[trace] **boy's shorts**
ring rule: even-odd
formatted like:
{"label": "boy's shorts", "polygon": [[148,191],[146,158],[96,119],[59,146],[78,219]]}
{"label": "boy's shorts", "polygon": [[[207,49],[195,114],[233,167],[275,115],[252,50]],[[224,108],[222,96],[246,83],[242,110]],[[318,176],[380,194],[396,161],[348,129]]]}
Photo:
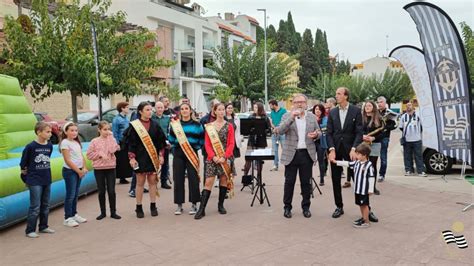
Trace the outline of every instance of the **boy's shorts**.
{"label": "boy's shorts", "polygon": [[366,206],[370,205],[369,202],[369,195],[367,195],[355,194],[355,204],[361,206]]}

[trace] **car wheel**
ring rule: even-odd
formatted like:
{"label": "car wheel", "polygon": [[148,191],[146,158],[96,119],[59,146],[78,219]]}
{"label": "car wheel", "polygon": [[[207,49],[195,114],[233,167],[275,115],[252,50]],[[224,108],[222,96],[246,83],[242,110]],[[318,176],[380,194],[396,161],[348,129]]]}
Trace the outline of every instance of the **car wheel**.
{"label": "car wheel", "polygon": [[427,172],[434,174],[445,174],[449,172],[451,170],[453,162],[452,159],[446,156],[445,155],[434,150],[429,150],[425,153],[424,158],[424,163],[427,170]]}

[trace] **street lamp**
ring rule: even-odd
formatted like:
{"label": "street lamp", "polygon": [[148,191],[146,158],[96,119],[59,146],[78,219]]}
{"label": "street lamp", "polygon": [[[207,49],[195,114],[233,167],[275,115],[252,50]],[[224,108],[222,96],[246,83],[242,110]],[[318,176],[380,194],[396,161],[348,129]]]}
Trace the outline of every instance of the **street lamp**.
{"label": "street lamp", "polygon": [[264,13],[264,79],[265,99],[265,109],[269,108],[268,107],[268,97],[267,78],[267,35],[266,31],[267,25],[267,20],[266,9],[257,9],[257,11],[263,11]]}

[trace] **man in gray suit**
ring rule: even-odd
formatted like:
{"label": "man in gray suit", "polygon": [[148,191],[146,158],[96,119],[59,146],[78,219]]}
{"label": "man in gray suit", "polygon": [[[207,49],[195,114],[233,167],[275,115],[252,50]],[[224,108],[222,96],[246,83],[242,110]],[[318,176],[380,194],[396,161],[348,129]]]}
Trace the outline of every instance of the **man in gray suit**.
{"label": "man in gray suit", "polygon": [[284,196],[283,200],[284,204],[284,217],[291,218],[292,201],[297,172],[299,172],[301,187],[303,216],[307,218],[311,218],[310,205],[312,167],[316,159],[316,149],[314,140],[320,137],[321,133],[315,115],[306,111],[307,105],[307,97],[302,94],[298,94],[293,97],[293,106],[292,110],[284,115],[280,124],[276,129],[278,134],[285,134],[286,138],[282,150],[281,162],[285,167],[285,173]]}

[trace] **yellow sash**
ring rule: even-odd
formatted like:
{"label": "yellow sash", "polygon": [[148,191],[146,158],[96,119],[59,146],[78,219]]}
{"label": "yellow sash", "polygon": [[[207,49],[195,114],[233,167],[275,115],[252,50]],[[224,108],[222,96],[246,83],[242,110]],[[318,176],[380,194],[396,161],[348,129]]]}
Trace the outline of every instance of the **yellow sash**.
{"label": "yellow sash", "polygon": [[147,152],[151,159],[155,169],[157,173],[159,172],[160,168],[160,163],[158,153],[148,132],[141,122],[138,119],[131,122],[132,125],[136,131],[146,149]]}
{"label": "yellow sash", "polygon": [[[225,157],[224,147],[223,146],[220,140],[218,133],[216,129],[213,121],[213,123],[209,123],[205,125],[206,132],[207,132],[211,142],[211,144],[215,153],[218,157]],[[228,185],[227,185],[229,192],[230,199],[233,195],[233,177],[232,170],[229,164],[228,164],[226,160],[224,163],[220,164],[224,172],[227,177],[227,181]]]}
{"label": "yellow sash", "polygon": [[198,177],[200,181],[199,172],[199,158],[192,147],[188,141],[182,126],[179,120],[172,120],[170,124],[175,134],[179,144],[184,153],[195,169],[198,174]]}

